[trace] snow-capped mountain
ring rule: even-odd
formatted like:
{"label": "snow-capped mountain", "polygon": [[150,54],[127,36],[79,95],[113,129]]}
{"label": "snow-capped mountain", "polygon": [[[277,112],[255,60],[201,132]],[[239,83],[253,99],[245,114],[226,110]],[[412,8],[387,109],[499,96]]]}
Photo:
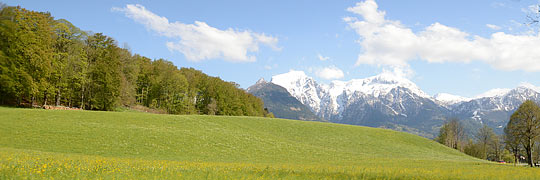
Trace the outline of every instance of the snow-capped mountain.
{"label": "snow-capped mountain", "polygon": [[430,120],[434,119],[438,122],[444,119],[440,114],[446,114],[446,109],[433,101],[431,97],[424,92],[408,79],[403,78],[387,73],[363,79],[356,79],[348,81],[334,81],[329,84],[320,84],[300,71],[289,71],[291,72],[273,76],[271,82],[283,87],[294,97],[306,105],[319,116],[325,119],[333,122],[349,124],[366,125],[379,127],[382,126],[398,126],[421,135],[424,130],[420,130],[406,126],[412,124],[422,124],[422,128],[431,122],[423,123],[419,122],[418,116],[429,116]]}
{"label": "snow-capped mountain", "polygon": [[246,91],[260,98],[264,101],[264,106],[278,118],[295,119],[299,120],[314,121],[325,121],[313,113],[310,109],[299,101],[294,97],[284,88],[278,85],[268,82],[261,78],[257,83],[249,87]]}
{"label": "snow-capped mountain", "polygon": [[316,112],[320,111],[320,106],[321,101],[320,97],[322,97],[323,91],[322,93],[323,88],[318,84],[316,82],[313,78],[309,77],[302,71],[291,71],[288,73],[281,74],[279,75],[273,76],[271,82],[280,86],[284,87],[292,96],[296,98],[302,103],[310,107],[312,111]]}
{"label": "snow-capped mountain", "polygon": [[354,100],[355,94],[365,95],[375,97],[381,97],[386,95],[394,89],[400,87],[408,89],[409,91],[417,96],[425,98],[430,98],[429,96],[408,79],[403,78],[387,73],[363,79],[355,79],[348,81],[333,81],[329,85],[323,84],[319,84],[310,77],[309,77],[302,71],[291,71],[290,72],[274,76],[272,78],[271,82],[281,86],[288,90],[292,95],[311,108],[314,112],[318,113],[324,109],[330,107],[330,112],[335,114],[342,111],[342,107],[346,105],[348,101]]}
{"label": "snow-capped mountain", "polygon": [[492,89],[474,97],[474,99],[478,99],[486,97],[498,97],[503,96],[508,93],[512,89],[500,88],[495,88],[497,89]]}
{"label": "snow-capped mountain", "polygon": [[440,104],[448,106],[451,106],[459,103],[466,102],[471,100],[471,98],[468,98],[456,95],[445,93],[439,93],[434,96],[433,95],[433,99],[437,100]]}
{"label": "snow-capped mountain", "polygon": [[526,100],[531,100],[540,103],[540,94],[533,87],[521,85],[513,89],[501,89],[491,90],[469,101],[457,104],[452,110],[454,116],[463,119],[470,119],[482,124],[486,124],[494,128],[495,131],[502,132],[503,127],[506,125],[512,113]]}
{"label": "snow-capped mountain", "polygon": [[528,84],[523,84],[513,89],[494,89],[473,98],[469,98],[443,93],[439,93],[432,97],[424,92],[410,80],[389,73],[385,73],[362,79],[355,79],[347,81],[333,81],[329,84],[319,84],[312,78],[308,76],[302,71],[289,71],[291,72],[273,76],[271,82],[285,88],[288,92],[320,117],[332,122],[379,127],[385,127],[415,133],[428,137],[432,137],[438,133],[438,129],[444,122],[446,118],[456,117],[465,121],[471,130],[486,123],[500,133],[511,115],[519,106],[523,102],[528,99],[540,103],[540,95],[536,90],[535,86]]}

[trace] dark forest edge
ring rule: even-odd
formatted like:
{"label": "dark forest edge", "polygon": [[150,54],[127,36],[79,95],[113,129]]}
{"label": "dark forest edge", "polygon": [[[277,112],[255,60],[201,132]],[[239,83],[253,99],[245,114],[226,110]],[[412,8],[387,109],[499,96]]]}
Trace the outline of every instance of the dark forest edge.
{"label": "dark forest edge", "polygon": [[50,13],[38,12],[1,4],[0,14],[0,104],[9,106],[32,107],[63,106],[89,110],[100,110],[109,111],[124,107],[143,107],[157,111],[173,114],[197,114],[220,115],[249,116],[273,116],[265,110],[262,100],[240,89],[238,84],[224,81],[217,77],[212,77],[192,68],[177,68],[172,62],[162,59],[152,60],[146,57],[131,53],[128,49],[119,47],[114,39],[100,33],[94,33],[83,31],[64,19],[54,19]]}

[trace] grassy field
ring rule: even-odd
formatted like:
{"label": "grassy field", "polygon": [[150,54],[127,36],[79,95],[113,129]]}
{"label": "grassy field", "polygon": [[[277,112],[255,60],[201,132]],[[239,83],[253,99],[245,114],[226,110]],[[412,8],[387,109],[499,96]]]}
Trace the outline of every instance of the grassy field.
{"label": "grassy field", "polygon": [[111,112],[77,111],[0,108],[0,179],[52,178],[59,179],[85,179],[89,178],[120,179],[174,179],[178,178],[197,179],[412,179],[540,179],[540,169],[502,165],[476,159],[441,145],[431,140],[405,133],[373,128],[326,123],[247,117],[185,116],[161,115],[131,112]]}

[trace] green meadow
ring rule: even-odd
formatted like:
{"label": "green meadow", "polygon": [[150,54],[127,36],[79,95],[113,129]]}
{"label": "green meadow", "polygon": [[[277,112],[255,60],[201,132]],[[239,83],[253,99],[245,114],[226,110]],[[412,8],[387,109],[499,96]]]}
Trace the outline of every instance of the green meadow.
{"label": "green meadow", "polygon": [[163,115],[134,112],[113,112],[25,109],[0,107],[0,179],[168,179],[369,179],[540,179],[539,169],[493,163],[471,157],[425,138],[406,133],[383,129],[327,123],[251,117],[236,117],[189,115]]}

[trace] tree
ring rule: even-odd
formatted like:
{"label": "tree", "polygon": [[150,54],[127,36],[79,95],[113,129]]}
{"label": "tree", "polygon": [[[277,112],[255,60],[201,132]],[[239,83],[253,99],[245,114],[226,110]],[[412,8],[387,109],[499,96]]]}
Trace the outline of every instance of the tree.
{"label": "tree", "polygon": [[513,159],[514,161],[514,165],[516,165],[519,158],[519,152],[521,151],[521,147],[519,138],[514,134],[511,131],[508,126],[504,128],[504,134],[503,138],[505,143],[505,147],[508,151],[512,153],[514,157]]}
{"label": "tree", "polygon": [[527,100],[511,115],[510,120],[507,125],[508,130],[510,135],[517,138],[526,152],[528,164],[532,167],[534,165],[532,157],[533,153],[533,149],[535,145],[535,141],[540,135],[540,108],[537,104],[530,100]]}
{"label": "tree", "polygon": [[485,159],[486,155],[485,151],[480,143],[476,143],[471,139],[470,138],[464,148],[464,153],[471,156],[482,159]]}
{"label": "tree", "polygon": [[[508,150],[504,149],[506,150],[503,150],[501,159],[505,162],[512,162],[516,163],[517,160],[513,153],[512,153]],[[516,165],[515,163],[514,166]]]}
{"label": "tree", "polygon": [[207,106],[208,115],[215,115],[217,111],[217,104],[215,100],[215,99],[212,98],[210,102]]}
{"label": "tree", "polygon": [[53,19],[49,13],[44,13],[31,11],[18,7],[2,7],[0,14],[0,39],[3,41],[0,44],[0,85],[0,91],[10,97],[2,96],[2,101],[6,99],[15,99],[19,105],[24,101],[30,101],[32,105],[37,105],[39,102],[46,103],[50,93],[54,93],[49,82],[51,71],[51,66],[53,59],[53,50],[54,34],[52,29]]}
{"label": "tree", "polygon": [[192,68],[185,68],[179,69],[172,62],[162,59],[154,60],[131,53],[127,46],[120,48],[115,40],[100,33],[87,33],[76,27],[68,21],[63,19],[56,20],[48,13],[30,11],[20,7],[10,7],[0,3],[0,104],[10,105],[37,106],[51,104],[94,110],[113,110],[119,106],[129,107],[135,105],[140,105],[161,110],[171,114],[201,114],[259,116],[269,115],[264,109],[262,100],[240,89],[238,84],[224,81],[218,77],[212,77]]}
{"label": "tree", "polygon": [[482,159],[486,159],[488,158],[488,154],[493,150],[492,147],[494,148],[495,141],[497,141],[496,145],[497,144],[498,144],[497,136],[496,135],[493,131],[494,130],[486,125],[483,125],[483,127],[479,129],[475,136],[476,136],[477,141],[481,148],[480,148],[482,156],[481,157]]}
{"label": "tree", "polygon": [[527,11],[527,24],[530,25],[535,25],[539,24],[540,20],[540,4],[536,4],[538,5],[530,6],[528,13]]}
{"label": "tree", "polygon": [[88,101],[89,109],[104,110],[111,110],[115,107],[119,97],[120,81],[121,83],[120,74],[120,62],[118,52],[118,48],[115,43],[116,43],[113,39],[100,33],[96,33],[88,38],[86,42],[87,44],[88,72],[88,83],[86,86],[87,92],[85,92],[88,96]]}
{"label": "tree", "polygon": [[136,58],[132,56],[130,52],[126,49],[118,49],[121,63],[122,64],[121,69],[120,78],[121,82],[120,87],[120,104],[123,106],[128,107],[136,103],[136,84],[137,76],[139,73],[139,68],[137,67]]}
{"label": "tree", "polygon": [[463,125],[460,123],[458,119],[454,118],[452,118],[446,123],[441,127],[439,135],[437,138],[438,142],[452,148],[457,149],[461,151],[463,151],[463,147],[465,136]]}
{"label": "tree", "polygon": [[490,147],[490,156],[487,157],[491,159],[493,160],[496,161],[502,160],[502,159],[504,152],[504,142],[501,137],[495,134],[494,138]]}

